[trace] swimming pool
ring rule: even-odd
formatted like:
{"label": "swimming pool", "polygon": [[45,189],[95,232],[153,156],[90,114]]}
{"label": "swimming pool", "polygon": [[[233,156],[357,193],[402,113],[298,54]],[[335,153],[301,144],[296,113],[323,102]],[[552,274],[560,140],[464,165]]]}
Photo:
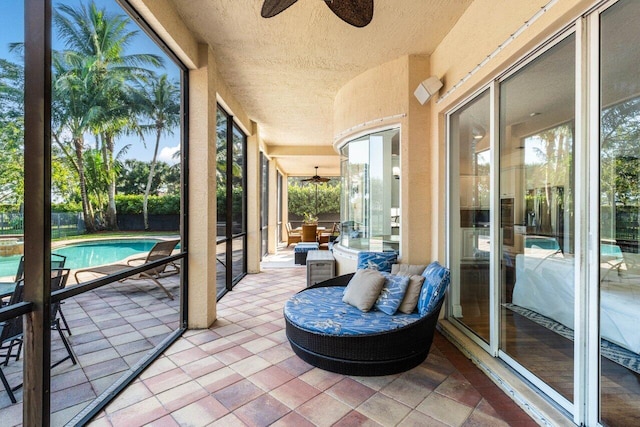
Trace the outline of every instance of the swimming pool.
{"label": "swimming pool", "polygon": [[[54,248],[51,252],[68,257],[65,264],[65,268],[75,269],[113,263],[124,259],[130,256],[144,253],[149,251],[158,240],[156,239],[110,239],[106,240],[83,241]],[[15,255],[7,257],[0,257],[0,277],[9,276],[15,276],[21,255]]]}

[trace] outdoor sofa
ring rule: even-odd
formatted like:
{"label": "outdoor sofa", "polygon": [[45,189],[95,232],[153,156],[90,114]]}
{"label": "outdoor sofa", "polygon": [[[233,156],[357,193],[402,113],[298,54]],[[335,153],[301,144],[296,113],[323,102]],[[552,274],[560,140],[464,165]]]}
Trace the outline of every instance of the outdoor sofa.
{"label": "outdoor sofa", "polygon": [[[386,375],[406,371],[422,363],[428,355],[449,280],[449,270],[435,262],[426,266],[389,265],[381,271],[363,268],[365,263],[359,259],[359,269],[354,273],[341,276],[313,285],[297,293],[285,303],[284,312],[287,336],[294,352],[307,363],[322,369],[347,375],[366,376]],[[356,290],[368,292],[369,301],[364,304],[353,296],[354,285]],[[373,295],[375,302],[371,308],[364,310]],[[377,276],[382,276],[384,284],[380,290]],[[362,253],[364,259],[372,253]],[[369,286],[369,282],[376,282],[376,286]]]}

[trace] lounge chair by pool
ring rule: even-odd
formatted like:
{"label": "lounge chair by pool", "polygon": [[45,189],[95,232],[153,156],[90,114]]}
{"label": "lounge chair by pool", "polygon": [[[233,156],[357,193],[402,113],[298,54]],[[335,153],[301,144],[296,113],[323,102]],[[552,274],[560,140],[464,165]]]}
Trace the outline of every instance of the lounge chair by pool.
{"label": "lounge chair by pool", "polygon": [[[74,275],[77,283],[81,283],[77,276],[81,273],[90,273],[106,275],[110,275],[170,256],[175,247],[179,242],[179,240],[170,240],[156,243],[151,249],[146,257],[130,259],[126,264],[122,263],[93,267],[77,270]],[[160,278],[180,272],[178,268],[174,263],[166,263],[126,278],[120,280],[121,282],[128,279],[147,279],[152,281],[165,292],[170,299],[174,299],[173,295],[157,280]]]}

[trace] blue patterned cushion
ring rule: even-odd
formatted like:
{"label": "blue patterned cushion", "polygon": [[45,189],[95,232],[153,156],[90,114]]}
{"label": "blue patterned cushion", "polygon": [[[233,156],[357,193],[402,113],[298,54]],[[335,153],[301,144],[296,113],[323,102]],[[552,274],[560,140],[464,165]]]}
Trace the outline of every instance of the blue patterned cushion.
{"label": "blue patterned cushion", "polygon": [[290,322],[305,330],[330,335],[344,335],[351,336],[383,332],[403,327],[419,320],[421,316],[417,313],[407,314],[398,313],[391,316],[375,309],[363,313],[357,308],[342,302],[344,287],[321,287],[308,289],[294,295],[285,303],[284,314]]}
{"label": "blue patterned cushion", "polygon": [[420,315],[425,315],[435,308],[443,296],[449,283],[450,273],[448,269],[442,266],[436,261],[429,264],[422,274],[425,278],[417,305],[418,311]]}
{"label": "blue patterned cushion", "polygon": [[405,295],[409,282],[410,276],[400,276],[382,272],[381,274],[385,277],[385,281],[384,286],[374,306],[379,310],[389,315],[393,315],[398,309]]}
{"label": "blue patterned cushion", "polygon": [[315,242],[303,242],[296,244],[296,245],[294,249],[294,253],[303,253],[307,252],[311,250],[318,250],[319,248],[319,243]]}
{"label": "blue patterned cushion", "polygon": [[357,269],[364,269],[368,268],[390,273],[392,265],[397,261],[397,254],[394,252],[358,252],[358,258]]}

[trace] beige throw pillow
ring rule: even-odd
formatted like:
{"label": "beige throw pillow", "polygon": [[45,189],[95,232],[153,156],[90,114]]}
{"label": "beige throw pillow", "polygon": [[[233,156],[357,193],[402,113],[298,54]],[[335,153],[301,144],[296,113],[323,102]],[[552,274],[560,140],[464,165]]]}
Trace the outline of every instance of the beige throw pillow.
{"label": "beige throw pillow", "polygon": [[393,264],[391,268],[391,274],[402,275],[421,275],[427,266],[425,265],[420,265],[398,264]]}
{"label": "beige throw pillow", "polygon": [[376,301],[385,283],[385,277],[376,270],[368,269],[358,269],[348,284],[343,295],[343,302],[356,307],[365,313],[370,310]]}
{"label": "beige throw pillow", "polygon": [[415,309],[417,305],[421,290],[423,284],[425,279],[424,277],[418,274],[411,274],[410,277],[409,284],[406,291],[405,295],[398,309],[402,313],[408,314],[412,313]]}

